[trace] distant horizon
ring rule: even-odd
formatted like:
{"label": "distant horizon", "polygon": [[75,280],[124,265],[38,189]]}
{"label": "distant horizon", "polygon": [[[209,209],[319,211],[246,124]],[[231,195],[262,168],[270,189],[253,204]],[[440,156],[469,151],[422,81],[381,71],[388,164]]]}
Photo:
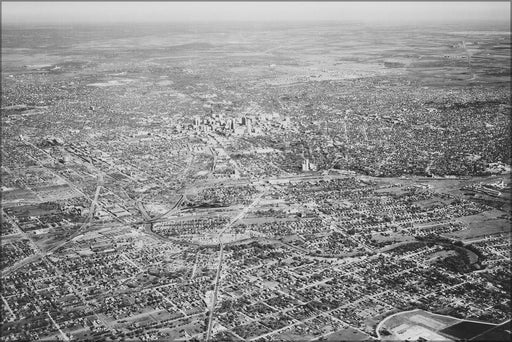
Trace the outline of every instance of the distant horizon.
{"label": "distant horizon", "polygon": [[86,29],[91,28],[126,27],[128,26],[146,28],[171,27],[181,27],[184,29],[198,29],[209,28],[213,29],[230,28],[238,28],[242,29],[251,28],[260,28],[265,27],[268,29],[291,27],[306,28],[324,27],[336,25],[343,27],[351,25],[355,27],[394,28],[402,27],[406,28],[421,27],[430,28],[453,27],[453,29],[459,29],[508,32],[506,33],[511,34],[510,29],[510,23],[507,21],[485,20],[475,20],[443,21],[417,22],[410,21],[392,22],[368,22],[352,20],[298,20],[278,21],[274,20],[264,21],[260,20],[248,21],[235,20],[213,21],[189,21],[155,22],[145,21],[131,22],[74,22],[58,23],[44,22],[30,23],[26,22],[12,23],[2,23],[2,28],[7,29],[40,29],[44,28],[53,29],[67,29],[73,27],[80,27]]}
{"label": "distant horizon", "polygon": [[2,9],[2,26],[27,25],[65,25],[152,24],[250,23],[312,23],[347,22],[351,23],[395,25],[399,24],[480,23],[485,22],[510,25],[510,2],[506,1],[472,2],[414,2],[410,1],[398,2],[256,2],[160,2],[8,2],[3,1],[1,5]]}

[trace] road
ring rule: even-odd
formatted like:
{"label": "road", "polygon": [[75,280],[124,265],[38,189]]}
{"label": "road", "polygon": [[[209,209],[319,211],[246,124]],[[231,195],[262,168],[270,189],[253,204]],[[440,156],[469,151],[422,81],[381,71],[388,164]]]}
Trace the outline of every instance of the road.
{"label": "road", "polygon": [[56,323],[52,317],[49,312],[46,312],[47,315],[52,323],[57,329],[61,335],[62,337],[65,341],[69,341],[70,340],[68,336],[61,330],[60,326]]}
{"label": "road", "polygon": [[166,215],[173,214],[178,211],[184,199],[184,195],[181,195],[172,208],[166,212],[152,218],[147,211],[141,201],[142,198],[138,199],[136,203],[137,208],[141,213],[145,221],[136,222],[132,224],[140,224],[144,225],[144,229],[145,233],[159,240],[164,241],[173,241],[172,238],[162,236],[158,234],[153,231],[153,223],[161,219]]}
{"label": "road", "polygon": [[198,266],[199,254],[201,253],[197,252],[196,255],[194,265],[190,279],[190,281],[195,277],[197,270]]}
{"label": "road", "polygon": [[2,270],[2,277],[7,275],[29,263],[34,261],[40,258],[44,254],[41,250],[28,234],[19,228],[18,224],[9,218],[6,220],[11,223],[15,227],[18,232],[17,235],[23,239],[28,240],[30,245],[35,252],[36,253],[25,258]]}
{"label": "road", "polygon": [[222,270],[223,256],[224,244],[222,241],[222,236],[225,232],[227,230],[233,226],[233,224],[247,214],[247,212],[253,208],[266,193],[267,192],[262,192],[248,205],[234,218],[228,222],[219,234],[218,238],[220,246],[219,258],[216,275],[214,291],[213,299],[209,314],[208,325],[207,332],[206,341],[210,341],[212,327],[213,317],[214,310],[217,302],[218,292],[220,280],[221,268]]}
{"label": "road", "polygon": [[98,182],[93,200],[92,201],[89,210],[89,214],[84,222],[77,231],[67,238],[62,242],[56,246],[47,251],[50,253],[62,247],[68,243],[73,239],[83,233],[89,226],[93,220],[94,214],[97,207],[97,203],[99,195],[102,185],[103,180],[100,174],[98,177]]}
{"label": "road", "polygon": [[99,176],[95,194],[90,206],[89,213],[86,219],[77,231],[60,243],[52,248],[45,252],[41,251],[40,249],[26,233],[22,232],[23,237],[29,240],[36,253],[24,259],[19,261],[13,265],[7,268],[2,271],[2,277],[6,276],[22,267],[43,257],[54,252],[56,250],[62,247],[68,243],[74,238],[79,235],[82,234],[85,229],[87,229],[92,221],[95,210],[97,206],[97,202],[99,195],[102,181],[102,177]]}
{"label": "road", "polygon": [[184,200],[184,196],[183,193],[175,203],[173,207],[166,212],[162,214],[158,215],[154,217],[151,217],[143,205],[140,199],[136,202],[137,207],[141,213],[144,218],[145,221],[134,222],[136,223],[134,224],[144,224],[148,223],[150,224],[161,219],[165,216],[169,214],[173,215],[179,208],[183,202]]}

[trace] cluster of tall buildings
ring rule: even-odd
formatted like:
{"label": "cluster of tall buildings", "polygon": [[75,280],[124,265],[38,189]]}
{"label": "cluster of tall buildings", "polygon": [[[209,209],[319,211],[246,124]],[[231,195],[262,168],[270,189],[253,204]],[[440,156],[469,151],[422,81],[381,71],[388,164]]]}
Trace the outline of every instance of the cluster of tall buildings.
{"label": "cluster of tall buildings", "polygon": [[317,169],[315,164],[311,163],[309,160],[309,158],[305,158],[302,163],[302,170],[303,172],[314,171]]}
{"label": "cluster of tall buildings", "polygon": [[[290,117],[281,118],[277,113],[270,114],[262,113],[259,115],[254,116],[244,115],[234,118],[230,117],[226,119],[222,113],[214,113],[210,116],[203,118],[196,116],[194,118],[192,129],[198,132],[216,131],[236,135],[247,135],[260,134],[263,129],[289,129],[292,125],[292,121]],[[303,172],[317,171],[317,166],[303,155],[302,168],[301,168]]]}
{"label": "cluster of tall buildings", "polygon": [[207,117],[202,120],[198,115],[194,117],[193,129],[197,131],[211,131],[219,129],[227,131],[233,134],[240,135],[246,134],[249,135],[257,133],[261,130],[253,126],[253,119],[249,117],[245,116],[236,119],[230,118],[224,119],[223,114],[215,114],[210,117]]}

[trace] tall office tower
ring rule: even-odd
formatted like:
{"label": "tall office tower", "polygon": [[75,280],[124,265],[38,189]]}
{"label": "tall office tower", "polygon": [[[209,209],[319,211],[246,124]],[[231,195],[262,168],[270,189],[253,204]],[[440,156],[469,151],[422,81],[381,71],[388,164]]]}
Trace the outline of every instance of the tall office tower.
{"label": "tall office tower", "polygon": [[247,118],[246,121],[247,129],[247,133],[250,135],[252,132],[252,128],[251,119]]}
{"label": "tall office tower", "polygon": [[303,160],[302,167],[302,171],[305,172],[310,171],[310,168],[309,159],[307,158]]}

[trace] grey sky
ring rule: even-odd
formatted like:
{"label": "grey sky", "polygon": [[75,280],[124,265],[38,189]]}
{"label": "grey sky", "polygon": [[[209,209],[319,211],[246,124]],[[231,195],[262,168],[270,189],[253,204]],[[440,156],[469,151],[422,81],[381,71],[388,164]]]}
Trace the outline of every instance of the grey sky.
{"label": "grey sky", "polygon": [[492,20],[510,22],[510,1],[496,2],[330,2],[162,2],[20,2],[2,2],[2,24],[19,23],[62,23],[85,22],[95,23],[108,22],[160,22],[252,20],[288,21],[293,20],[347,20],[397,22],[408,21],[449,21],[472,20]]}

